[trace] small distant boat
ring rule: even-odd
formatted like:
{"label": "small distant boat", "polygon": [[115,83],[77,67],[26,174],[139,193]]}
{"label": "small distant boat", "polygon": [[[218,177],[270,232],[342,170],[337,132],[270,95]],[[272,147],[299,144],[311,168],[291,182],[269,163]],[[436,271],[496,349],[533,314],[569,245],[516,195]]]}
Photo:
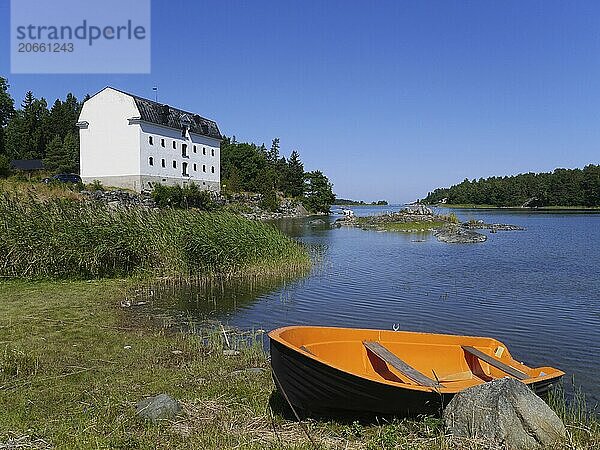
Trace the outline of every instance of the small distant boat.
{"label": "small distant boat", "polygon": [[532,368],[513,359],[505,345],[492,338],[395,331],[303,326],[291,326],[274,330],[269,333],[272,370],[277,387],[293,406],[309,414],[370,414],[411,416],[419,414],[435,414],[458,392],[469,387],[507,376],[516,378],[528,385],[538,394],[543,394],[565,374],[561,371],[551,367]]}

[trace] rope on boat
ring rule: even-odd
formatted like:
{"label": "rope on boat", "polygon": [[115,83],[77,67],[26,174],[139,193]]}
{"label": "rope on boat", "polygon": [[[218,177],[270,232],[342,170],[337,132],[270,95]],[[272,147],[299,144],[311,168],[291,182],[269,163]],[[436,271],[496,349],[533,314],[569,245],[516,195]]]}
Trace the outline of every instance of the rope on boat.
{"label": "rope on boat", "polygon": [[274,370],[272,373],[278,389],[280,389],[284,397],[291,409],[301,427],[311,443],[315,449],[318,449],[319,447],[313,439],[304,423],[301,420],[299,416],[288,397],[280,382]]}

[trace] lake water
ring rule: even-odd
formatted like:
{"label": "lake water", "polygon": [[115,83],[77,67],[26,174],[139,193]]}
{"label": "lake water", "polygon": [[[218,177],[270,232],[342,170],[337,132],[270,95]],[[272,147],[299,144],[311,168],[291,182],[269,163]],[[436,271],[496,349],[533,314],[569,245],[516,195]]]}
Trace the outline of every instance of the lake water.
{"label": "lake water", "polygon": [[[487,222],[515,224],[526,227],[526,231],[489,233],[486,243],[470,244],[448,244],[437,242],[431,234],[387,233],[349,228],[331,229],[327,226],[309,226],[309,219],[284,220],[277,223],[280,228],[313,248],[318,261],[309,275],[298,281],[259,283],[237,283],[208,289],[188,288],[161,292],[155,304],[163,312],[187,320],[218,319],[237,327],[270,329],[291,324],[301,324],[391,329],[395,326],[403,330],[491,336],[506,343],[514,357],[530,365],[550,365],[563,369],[587,395],[591,405],[600,401],[600,388],[596,377],[600,371],[600,214],[578,213],[535,212],[516,210],[461,210],[453,210],[461,220],[481,219]],[[357,215],[370,215],[400,209],[400,207],[355,207]],[[332,223],[338,216],[323,219]]]}

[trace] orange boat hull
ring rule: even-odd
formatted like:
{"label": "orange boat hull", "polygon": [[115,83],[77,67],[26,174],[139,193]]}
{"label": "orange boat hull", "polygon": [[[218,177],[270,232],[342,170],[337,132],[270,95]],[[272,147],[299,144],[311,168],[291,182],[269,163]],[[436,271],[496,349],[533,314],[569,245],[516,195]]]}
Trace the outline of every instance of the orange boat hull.
{"label": "orange boat hull", "polygon": [[[563,376],[564,372],[551,367],[531,368],[513,359],[505,345],[492,338],[361,329],[293,326],[270,331],[271,362],[276,385],[295,407],[314,414],[349,413],[371,413],[389,415],[412,415],[426,413],[437,413],[458,391],[498,378],[512,376],[496,366],[513,371],[538,394],[544,393]],[[409,371],[398,370],[398,364],[386,360],[369,350],[369,344],[387,350],[424,379],[430,380],[431,384],[416,381]],[[489,359],[489,363],[471,354],[465,348],[486,354],[479,357]]]}

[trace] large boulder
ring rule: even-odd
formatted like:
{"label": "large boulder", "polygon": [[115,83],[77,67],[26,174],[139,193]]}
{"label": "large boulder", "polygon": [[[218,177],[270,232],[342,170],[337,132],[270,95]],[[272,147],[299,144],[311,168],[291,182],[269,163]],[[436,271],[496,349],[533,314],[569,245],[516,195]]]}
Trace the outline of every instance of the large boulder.
{"label": "large boulder", "polygon": [[495,445],[512,450],[520,450],[550,447],[564,440],[566,435],[565,427],[560,418],[549,407],[545,402],[531,391],[524,383],[512,378],[503,378],[469,388],[455,395],[445,409],[443,415],[446,428],[453,435],[458,437],[483,439],[490,442],[490,446]]}
{"label": "large boulder", "polygon": [[143,419],[154,421],[172,418],[181,411],[181,406],[179,402],[166,394],[160,394],[154,397],[150,397],[137,402],[136,407],[136,414]]}

